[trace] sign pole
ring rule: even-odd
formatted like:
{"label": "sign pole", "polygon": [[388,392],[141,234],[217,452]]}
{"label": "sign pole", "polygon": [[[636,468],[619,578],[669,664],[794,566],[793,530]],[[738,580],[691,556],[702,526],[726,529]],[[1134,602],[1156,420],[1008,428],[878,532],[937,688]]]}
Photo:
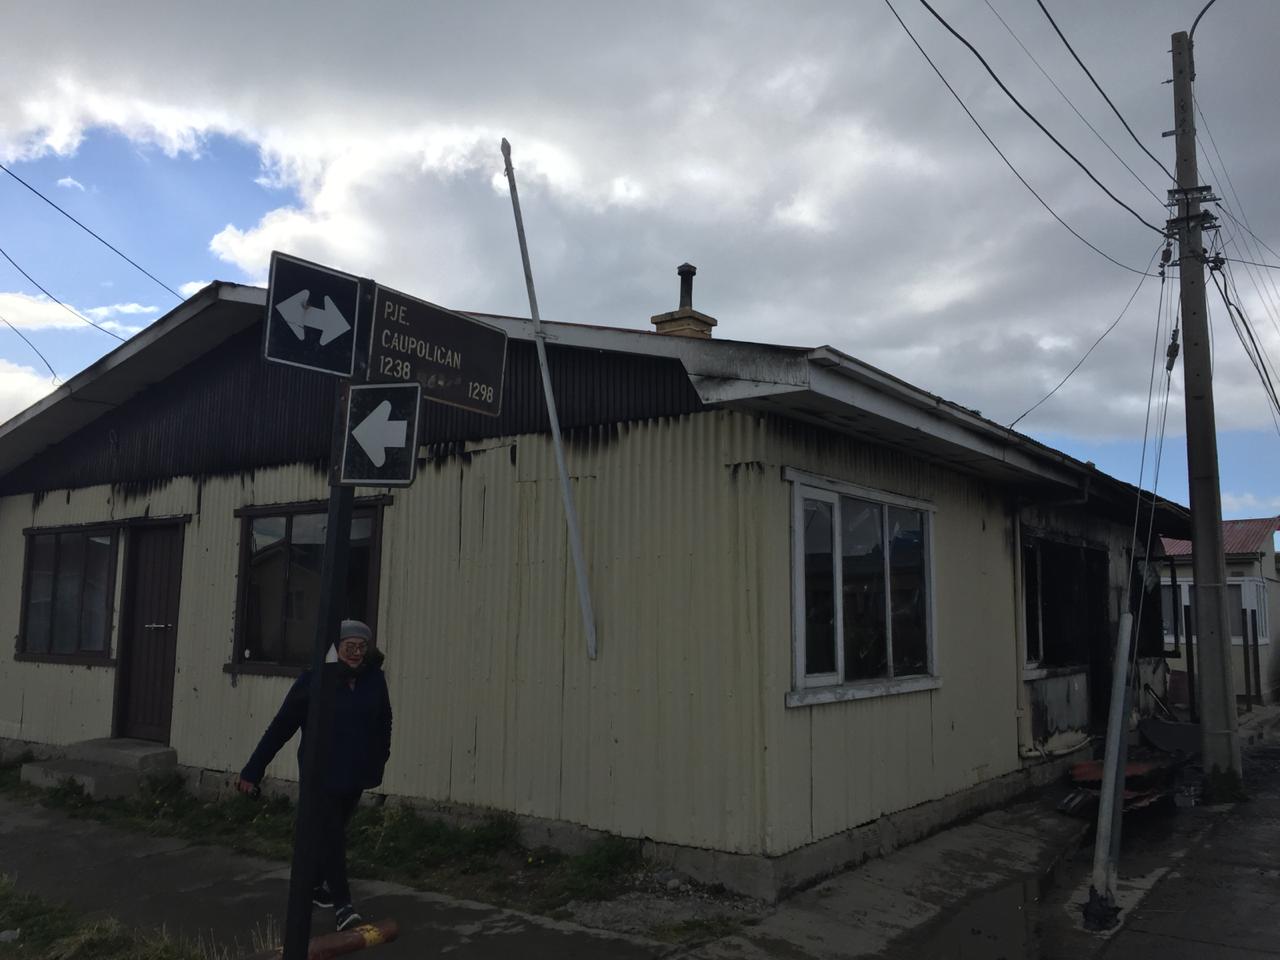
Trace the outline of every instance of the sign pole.
{"label": "sign pole", "polygon": [[[307,960],[311,933],[312,890],[316,882],[319,842],[319,801],[328,759],[325,748],[331,739],[334,688],[324,681],[324,664],[338,633],[344,612],[354,488],[337,483],[346,441],[348,383],[339,380],[335,390],[330,456],[330,482],[324,550],[321,569],[321,589],[311,664],[311,676],[299,787],[299,795],[282,956],[282,960]],[[360,308],[372,299],[372,283],[361,279],[359,300]],[[363,371],[358,368],[352,372],[362,377]]]}
{"label": "sign pole", "polygon": [[563,446],[555,401],[551,383],[545,345],[545,335],[541,324],[523,224],[509,142],[504,137],[501,142],[505,171],[509,184],[535,336],[535,341],[545,399],[548,412],[568,529],[582,619],[587,639],[588,657],[594,660],[597,656],[597,639],[595,621],[586,573],[577,514],[563,450]]}
{"label": "sign pole", "polygon": [[[323,666],[340,624],[340,584],[345,584],[354,488],[330,483],[324,552],[321,573],[321,592],[316,635],[311,663],[311,677],[307,717],[304,729],[304,744],[282,960],[306,960],[311,933],[312,889],[316,882],[319,812],[319,794],[328,760],[322,746],[328,742],[332,720],[333,688],[324,682]],[[331,464],[339,462],[345,437],[346,384],[336,386]]]}

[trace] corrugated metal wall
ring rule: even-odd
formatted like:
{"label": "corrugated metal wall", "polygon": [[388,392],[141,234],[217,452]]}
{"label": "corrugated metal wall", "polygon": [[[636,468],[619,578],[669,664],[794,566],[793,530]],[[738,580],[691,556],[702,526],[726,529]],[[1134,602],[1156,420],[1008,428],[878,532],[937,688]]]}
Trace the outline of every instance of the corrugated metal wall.
{"label": "corrugated metal wall", "polygon": [[742,554],[735,549],[742,520],[725,468],[739,418],[716,413],[582,432],[567,452],[581,517],[599,630],[600,658],[588,661],[567,552],[563,515],[551,446],[544,436],[496,442],[433,466],[389,511],[384,537],[382,624],[398,711],[396,751],[386,784],[390,790],[565,820],[629,835],[736,851],[759,850],[763,815],[759,789],[759,669],[750,613],[739,601]]}
{"label": "corrugated metal wall", "polygon": [[[782,853],[900,809],[952,793],[1018,768],[1016,710],[1012,515],[999,491],[886,448],[855,442],[796,424],[767,420],[756,425],[764,470],[756,472],[754,515],[760,528],[759,576],[764,584],[760,657],[765,665],[766,779],[769,853]],[[879,698],[786,709],[783,704],[792,681],[790,567],[790,488],[778,480],[783,465],[934,503],[933,529],[936,660],[942,683],[939,689]]]}
{"label": "corrugated metal wall", "polygon": [[[486,441],[432,462],[385,512],[379,621],[397,719],[386,791],[565,820],[627,835],[732,851],[779,853],[1017,768],[1018,661],[1015,648],[1012,514],[996,491],[921,461],[805,427],[720,410],[576,432],[567,450],[585,537],[600,638],[600,659],[586,659],[550,441],[541,435]],[[935,502],[936,632],[941,689],[871,700],[788,709],[783,702],[792,682],[790,492],[781,467],[791,466]],[[232,646],[240,505],[320,499],[325,478],[301,465],[203,481],[180,480],[132,499],[105,488],[46,496],[32,514],[30,495],[0,500],[0,520],[11,543],[29,523],[188,511],[172,740],[183,763],[238,770],[278,705],[288,680],[225,674]],[[22,727],[39,740],[106,735],[110,714],[109,669],[90,672],[98,701],[73,707],[71,723],[50,716]],[[46,702],[62,696],[85,670],[60,666],[20,672],[6,667],[0,680],[0,711],[47,674]],[[10,552],[2,583],[9,597],[21,573]],[[288,749],[269,772],[292,777],[295,765]]]}

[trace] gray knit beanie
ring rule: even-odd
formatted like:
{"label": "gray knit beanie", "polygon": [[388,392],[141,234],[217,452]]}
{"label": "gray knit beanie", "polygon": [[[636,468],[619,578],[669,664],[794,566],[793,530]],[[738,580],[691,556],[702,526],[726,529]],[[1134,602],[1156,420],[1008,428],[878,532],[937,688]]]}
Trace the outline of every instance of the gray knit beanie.
{"label": "gray knit beanie", "polygon": [[341,624],[337,640],[335,642],[335,647],[344,639],[363,639],[369,646],[373,646],[373,636],[371,628],[364,622],[357,620],[344,620]]}

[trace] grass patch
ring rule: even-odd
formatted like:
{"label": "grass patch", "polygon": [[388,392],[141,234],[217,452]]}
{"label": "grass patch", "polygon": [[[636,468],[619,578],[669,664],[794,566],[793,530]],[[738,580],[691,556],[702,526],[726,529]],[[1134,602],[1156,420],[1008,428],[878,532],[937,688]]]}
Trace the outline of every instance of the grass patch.
{"label": "grass patch", "polygon": [[[132,930],[113,919],[85,920],[66,907],[20,892],[8,878],[0,877],[0,930],[17,930],[19,934],[17,941],[0,943],[0,960],[150,960],[233,960],[242,955],[223,948],[177,941],[160,932]],[[275,945],[264,938],[254,946],[255,950]]]}
{"label": "grass patch", "polygon": [[656,939],[684,945],[701,944],[721,939],[738,933],[743,925],[743,921],[720,914],[710,917],[697,917],[671,924],[657,926],[651,929],[650,934]]}
{"label": "grass patch", "polygon": [[[555,913],[572,900],[608,900],[631,888],[642,863],[638,842],[611,837],[601,839],[579,856],[566,856],[546,848],[529,849],[520,844],[519,827],[514,815],[492,815],[471,826],[457,827],[398,803],[358,808],[348,832],[348,862],[352,876],[398,882],[420,889],[541,913]],[[0,794],[35,800],[72,817],[91,819],[152,835],[176,836],[196,843],[221,845],[245,853],[287,862],[292,854],[295,806],[283,797],[254,800],[237,795],[214,801],[201,800],[188,792],[181,777],[175,774],[145,780],[137,797],[95,801],[70,780],[46,792],[21,783],[18,775],[21,759],[0,766]]]}

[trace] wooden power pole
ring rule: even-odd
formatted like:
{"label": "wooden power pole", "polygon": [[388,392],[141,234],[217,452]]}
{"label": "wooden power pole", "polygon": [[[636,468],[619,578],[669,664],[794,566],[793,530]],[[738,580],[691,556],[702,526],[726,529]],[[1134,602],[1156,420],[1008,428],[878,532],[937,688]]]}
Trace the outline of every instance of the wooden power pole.
{"label": "wooden power pole", "polygon": [[1240,761],[1226,594],[1219,475],[1204,270],[1206,256],[1203,246],[1201,201],[1209,197],[1209,188],[1198,183],[1193,92],[1193,49],[1187,32],[1177,32],[1172,37],[1177,189],[1169,192],[1177,213],[1169,225],[1178,238],[1184,353],[1184,377],[1190,505],[1192,517],[1193,589],[1199,674],[1198,695],[1202,728],[1204,769],[1211,782],[1215,772],[1238,778]]}

